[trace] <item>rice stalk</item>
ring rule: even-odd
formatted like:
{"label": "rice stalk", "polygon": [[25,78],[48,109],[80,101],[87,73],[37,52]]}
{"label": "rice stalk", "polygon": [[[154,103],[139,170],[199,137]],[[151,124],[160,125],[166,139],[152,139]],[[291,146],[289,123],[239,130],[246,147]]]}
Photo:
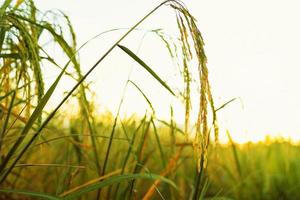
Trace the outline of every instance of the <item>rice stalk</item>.
{"label": "rice stalk", "polygon": [[[100,170],[99,146],[95,138],[98,137],[92,108],[87,99],[85,80],[93,71],[117,46],[142,66],[149,73],[166,89],[173,95],[176,95],[167,84],[146,63],[130,50],[119,43],[123,40],[145,20],[163,5],[167,4],[175,10],[180,37],[182,67],[183,71],[185,112],[185,119],[184,132],[177,128],[173,118],[173,112],[171,108],[171,122],[167,123],[171,132],[171,148],[174,155],[176,148],[176,138],[175,133],[182,132],[186,135],[191,133],[190,125],[192,70],[191,61],[196,58],[198,64],[198,82],[200,86],[199,97],[199,109],[194,142],[195,154],[197,162],[197,168],[194,199],[198,199],[202,193],[201,185],[206,186],[202,179],[202,174],[206,167],[207,157],[207,151],[209,144],[210,131],[208,119],[209,106],[213,114],[213,124],[216,141],[218,136],[217,132],[216,113],[208,79],[208,72],[203,45],[203,40],[194,18],[180,1],[172,0],[164,1],[152,10],[133,26],[107,50],[105,54],[90,68],[86,74],[81,74],[80,66],[76,54],[76,38],[69,19],[65,15],[71,36],[72,44],[68,43],[57,30],[59,27],[54,26],[49,22],[37,19],[37,11],[32,1],[23,1],[31,8],[28,13],[21,14],[22,2],[14,10],[9,7],[11,1],[6,0],[4,4],[0,9],[0,14],[3,18],[0,33],[0,54],[4,64],[1,70],[0,82],[6,87],[0,89],[1,97],[11,93],[9,97],[3,99],[3,106],[8,109],[7,121],[1,138],[7,130],[9,119],[14,111],[19,109],[19,104],[15,105],[13,99],[20,99],[18,91],[19,83],[11,77],[12,64],[26,69],[19,80],[23,84],[28,83],[33,76],[35,83],[28,85],[25,92],[27,113],[27,121],[16,141],[9,150],[0,166],[0,182],[3,183],[12,171],[41,134],[47,125],[51,122],[58,111],[77,90],[78,92],[78,100],[85,125],[82,130],[87,127],[92,145],[95,165],[100,176],[105,175],[110,155],[112,151],[112,144],[118,121],[118,113],[115,118],[107,148],[105,153],[103,166]],[[50,34],[55,41],[65,53],[70,60],[61,70],[59,75],[48,90],[44,92],[43,77],[40,63],[42,59],[47,59],[55,65],[55,61],[39,45],[39,37],[44,32]],[[43,119],[44,108],[52,95],[70,63],[74,65],[78,80],[74,86],[59,103],[54,110]],[[153,126],[164,168],[171,169],[165,162],[166,158],[162,149],[153,117],[149,122],[143,122],[144,129],[136,151],[136,164],[133,171],[136,173],[142,170],[140,165],[145,164],[151,153],[145,153],[150,126]],[[81,151],[78,147],[83,140],[79,140],[78,133],[71,131],[71,136],[80,162]],[[122,175],[125,171],[127,163],[135,139],[135,135],[131,140],[127,155],[122,168]],[[172,58],[178,55],[172,51],[170,45],[162,36],[158,34],[165,44]],[[104,184],[112,180],[106,179],[87,191],[100,190]],[[133,82],[132,83],[142,94],[155,114],[155,111],[150,101],[142,90]],[[80,193],[70,193],[68,198],[72,199],[88,191]],[[134,181],[132,181],[129,196],[133,194]],[[184,146],[182,144],[176,155],[181,155]],[[38,96],[34,101],[31,97],[32,91]],[[7,25],[13,25],[14,29],[8,29]],[[157,190],[158,182],[151,191]],[[167,170],[168,173],[161,173],[165,176],[173,170]],[[67,188],[58,188],[59,193]],[[40,57],[42,51],[47,57]],[[33,110],[31,105],[36,103],[37,105]],[[130,177],[140,177],[136,175]],[[13,92],[11,88],[15,88]],[[69,170],[65,175],[69,174]]]}

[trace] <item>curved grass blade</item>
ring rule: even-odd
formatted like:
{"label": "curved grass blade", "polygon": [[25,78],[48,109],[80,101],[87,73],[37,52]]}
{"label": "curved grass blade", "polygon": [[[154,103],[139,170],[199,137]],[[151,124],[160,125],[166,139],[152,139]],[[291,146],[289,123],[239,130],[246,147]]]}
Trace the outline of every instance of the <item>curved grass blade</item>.
{"label": "curved grass blade", "polygon": [[177,186],[170,180],[161,176],[154,174],[124,174],[119,176],[111,177],[101,182],[96,183],[80,190],[70,194],[63,199],[68,200],[76,199],[83,195],[101,188],[123,181],[135,179],[146,179],[155,180],[159,179],[168,184],[172,186],[176,189],[177,189]]}
{"label": "curved grass blade", "polygon": [[153,130],[155,135],[155,139],[156,139],[159,150],[160,155],[162,160],[163,167],[166,167],[166,161],[165,156],[163,150],[163,148],[161,144],[159,136],[155,123],[153,119],[151,119],[152,127],[153,125]]}
{"label": "curved grass blade", "polygon": [[164,87],[174,96],[176,95],[174,93],[170,88],[156,73],[142,60],[135,54],[130,50],[126,47],[121,45],[116,45],[121,49],[137,62],[153,76],[160,84]]}
{"label": "curved grass blade", "polygon": [[[173,126],[170,124],[168,124],[170,123],[163,120],[157,119],[157,121],[168,127],[169,127]],[[175,130],[180,133],[184,135],[186,133],[184,131],[177,127],[173,127],[174,129]]]}
{"label": "curved grass blade", "polygon": [[233,156],[234,158],[234,160],[238,174],[241,180],[242,179],[243,179],[242,167],[241,166],[240,160],[238,154],[237,147],[234,141],[231,136],[229,131],[227,129],[226,133],[228,137],[229,141],[230,145],[231,144]]}
{"label": "curved grass blade", "polygon": [[7,113],[7,115],[2,128],[0,130],[1,130],[0,139],[0,151],[1,153],[2,143],[3,139],[8,125],[9,121],[12,111],[12,109],[14,105],[16,94],[16,92],[13,92],[12,97]]}
{"label": "curved grass blade", "polygon": [[142,94],[145,99],[153,112],[153,114],[155,114],[155,110],[152,104],[149,99],[146,95],[137,84],[130,80],[127,82],[129,82],[136,87],[138,91]]}
{"label": "curved grass blade", "polygon": [[236,100],[238,98],[234,98],[230,100],[225,103],[216,109],[215,108],[215,112],[216,112],[222,109],[228,105],[229,104]]}
{"label": "curved grass blade", "polygon": [[23,195],[27,196],[36,197],[41,199],[50,200],[62,200],[63,198],[58,197],[50,195],[45,193],[37,192],[27,191],[21,190],[5,189],[0,189],[0,193],[10,193]]}
{"label": "curved grass blade", "polygon": [[[128,150],[125,157],[123,161],[122,169],[120,174],[124,174],[129,158],[133,150],[136,137],[136,136],[138,132],[144,125],[146,121],[146,114],[143,119],[141,121],[138,127],[133,131],[132,138],[130,141],[128,138],[128,141],[129,145]],[[118,196],[118,192],[120,187],[120,183],[118,183],[116,187],[116,188],[113,200],[114,199],[119,199]],[[123,130],[126,136],[128,137],[126,131],[126,130],[122,122],[121,122]]]}

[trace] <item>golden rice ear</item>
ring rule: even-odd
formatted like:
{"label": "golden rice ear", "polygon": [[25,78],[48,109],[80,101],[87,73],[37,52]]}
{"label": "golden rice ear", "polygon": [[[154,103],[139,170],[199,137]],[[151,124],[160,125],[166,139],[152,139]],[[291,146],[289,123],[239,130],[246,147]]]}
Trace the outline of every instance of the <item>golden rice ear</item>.
{"label": "golden rice ear", "polygon": [[[192,80],[189,73],[192,66],[188,62],[194,58],[197,60],[199,92],[199,106],[195,137],[193,142],[194,150],[194,154],[197,166],[196,181],[194,186],[196,191],[194,195],[194,199],[198,199],[202,192],[199,192],[202,179],[203,172],[207,165],[208,148],[210,141],[210,134],[211,130],[209,125],[208,115],[210,111],[213,117],[212,124],[215,135],[215,141],[218,142],[218,131],[217,118],[212,95],[210,87],[208,75],[207,60],[204,49],[204,42],[201,34],[197,26],[195,19],[184,6],[182,3],[174,3],[170,5],[176,10],[177,16],[177,23],[180,34],[180,38],[182,50],[185,88],[184,94],[185,106],[185,132],[188,133],[190,113],[191,106],[190,105],[191,94],[190,85]],[[193,45],[189,44],[192,40]]]}
{"label": "golden rice ear", "polygon": [[[80,119],[83,124],[81,132],[86,132],[90,139],[92,150],[91,161],[95,168],[95,173],[102,178],[107,174],[114,151],[113,141],[118,130],[118,125],[120,105],[118,113],[114,119],[107,146],[103,147],[97,143],[96,137],[97,133],[96,125],[90,104],[86,97],[85,91],[86,87],[85,80],[104,59],[117,47],[121,49],[137,62],[167,90],[174,95],[172,90],[149,66],[130,50],[120,44],[126,37],[151,15],[164,5],[170,5],[175,11],[179,33],[180,51],[179,56],[184,78],[185,125],[183,133],[187,135],[191,133],[190,126],[191,96],[192,67],[197,67],[197,82],[199,86],[199,110],[194,143],[194,147],[199,176],[194,188],[198,189],[200,184],[202,172],[205,167],[210,132],[208,122],[209,106],[210,104],[215,117],[212,96],[210,90],[204,50],[204,43],[194,17],[188,11],[182,2],[175,0],[166,0],[153,9],[134,25],[111,46],[85,74],[81,74],[80,65],[77,59],[76,40],[74,32],[68,17],[64,16],[70,31],[66,32],[71,35],[72,42],[67,42],[63,36],[62,27],[40,19],[36,13],[40,12],[35,8],[33,0],[17,1],[18,12],[14,12],[13,6],[9,7],[12,0],[6,0],[0,10],[0,21],[13,27],[17,30],[12,33],[6,28],[0,30],[0,50],[2,54],[3,42],[10,51],[0,55],[5,59],[4,66],[0,70],[8,70],[0,74],[0,78],[4,85],[0,90],[0,95],[10,93],[9,97],[5,99],[5,107],[8,111],[4,127],[0,133],[4,137],[9,129],[9,117],[18,116],[19,112],[15,112],[15,100],[20,100],[20,93],[23,92],[19,83],[26,84],[25,101],[18,104],[28,108],[26,122],[17,133],[17,138],[14,143],[8,145],[7,150],[0,166],[0,184],[5,182],[10,174],[31,148],[60,109],[74,94],[78,97],[81,112]],[[152,126],[156,130],[153,115],[149,121],[146,114],[141,124],[142,135],[136,153],[138,162],[133,164],[134,174],[129,175],[124,174],[130,156],[133,151],[132,147],[134,143],[133,139],[121,171],[121,175],[96,184],[85,190],[70,193],[74,198],[93,190],[98,190],[99,197],[102,187],[110,185],[109,181],[116,183],[121,180],[126,180],[142,178],[155,179],[157,185],[162,181],[173,184],[164,177],[171,173],[177,166],[183,147],[176,149],[175,132],[177,128],[173,119],[173,114],[171,110],[171,153],[175,155],[167,162],[157,133],[156,137],[165,169],[161,173],[162,177],[152,174],[140,174],[141,169],[144,162],[150,154],[145,153],[149,136],[148,132]],[[70,75],[67,71],[68,64],[73,64],[75,71],[75,76],[70,76],[77,81],[49,114],[43,110],[65,74]],[[61,68],[54,60],[39,44],[39,37],[44,32],[48,33],[70,60]],[[43,81],[43,74],[41,62],[44,58],[60,69],[60,73],[47,91]],[[69,136],[73,139],[72,143],[78,151],[78,160],[81,160],[81,149],[76,147],[83,147],[81,138],[76,136],[80,135],[76,133]],[[132,82],[148,102],[154,114],[154,109],[146,96],[137,85]],[[167,42],[161,37],[165,43],[172,58],[176,53],[171,50]],[[64,188],[60,186],[55,192],[59,193],[63,192]],[[24,13],[20,11],[23,7],[22,2],[27,7]],[[27,192],[28,195],[46,195],[31,192]],[[197,61],[196,66],[191,65],[192,61]],[[63,160],[70,155],[67,151]],[[135,190],[131,185],[130,194]],[[18,111],[22,114],[22,109],[16,107]],[[70,174],[69,168],[64,175]],[[153,186],[149,194],[153,194]],[[100,149],[104,156],[99,155]],[[213,120],[215,126],[216,116]],[[15,74],[17,78],[10,76]],[[41,116],[46,117],[43,121]],[[17,36],[17,39],[11,38]],[[134,134],[138,131],[139,127]]]}
{"label": "golden rice ear", "polygon": [[[190,113],[191,106],[190,105],[190,100],[191,96],[190,86],[192,78],[189,72],[192,67],[189,62],[191,60],[194,58],[197,60],[198,68],[198,83],[200,87],[199,96],[199,106],[198,117],[196,125],[196,130],[194,142],[195,151],[197,160],[201,160],[200,157],[207,155],[207,150],[209,143],[210,131],[208,119],[209,107],[211,111],[213,116],[213,122],[212,122],[214,129],[216,142],[218,139],[218,132],[217,119],[214,107],[213,98],[211,92],[208,76],[207,60],[204,49],[204,42],[201,34],[197,26],[195,19],[184,6],[182,3],[174,3],[170,6],[175,9],[177,14],[177,23],[180,34],[180,38],[183,60],[183,67],[185,87],[184,95],[186,112],[185,117],[185,132],[188,132]],[[193,45],[189,44],[191,40]],[[198,170],[200,171],[200,167]]]}

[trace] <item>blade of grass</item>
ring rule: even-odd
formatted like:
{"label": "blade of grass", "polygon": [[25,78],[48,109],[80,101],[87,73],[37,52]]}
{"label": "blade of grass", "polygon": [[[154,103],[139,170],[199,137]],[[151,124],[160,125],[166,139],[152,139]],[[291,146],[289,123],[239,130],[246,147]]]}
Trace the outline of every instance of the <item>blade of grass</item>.
{"label": "blade of grass", "polygon": [[242,170],[239,158],[237,149],[236,145],[231,136],[229,131],[227,129],[226,133],[229,139],[230,144],[231,144],[233,156],[234,156],[234,159],[236,166],[239,176],[242,180],[243,176],[242,175]]}
{"label": "blade of grass", "polygon": [[129,80],[128,82],[129,82],[137,88],[138,90],[143,96],[147,102],[153,112],[153,116],[155,114],[155,110],[153,106],[152,105],[152,104],[149,99],[143,91],[142,91],[138,85],[133,82],[134,81]]}
{"label": "blade of grass", "polygon": [[[183,150],[183,147],[182,147],[170,158],[168,163],[164,169],[160,174],[160,176],[165,177],[169,175],[177,166],[178,165],[177,163],[180,157]],[[148,200],[152,199],[152,195],[153,196],[155,191],[157,191],[157,189],[161,183],[161,179],[160,181],[159,179],[155,181],[145,194],[143,198],[143,200]]]}
{"label": "blade of grass", "polygon": [[161,176],[154,174],[149,174],[151,173],[147,174],[125,174],[117,176],[111,177],[101,182],[96,183],[80,190],[72,193],[64,197],[66,198],[63,199],[67,200],[71,200],[76,199],[83,195],[96,190],[113,184],[118,183],[122,181],[126,181],[134,179],[146,179],[155,180],[159,179],[164,182],[172,186],[176,189],[177,189],[176,185],[170,180]]}
{"label": "blade of grass", "polygon": [[2,19],[2,17],[4,14],[6,9],[10,4],[12,1],[13,0],[5,0],[0,9],[0,19]]}
{"label": "blade of grass", "polygon": [[170,142],[171,150],[171,154],[174,154],[175,153],[176,143],[175,128],[176,130],[175,126],[176,127],[174,120],[174,115],[173,108],[171,105],[170,110]]}
{"label": "blade of grass", "polygon": [[5,134],[9,121],[11,115],[15,100],[16,96],[17,90],[19,86],[20,81],[24,70],[22,69],[18,77],[16,88],[13,93],[11,99],[11,100],[7,114],[4,124],[1,131],[0,140],[0,153],[1,151],[2,145],[2,141],[5,135]]}
{"label": "blade of grass", "polygon": [[[131,153],[133,149],[133,147],[135,140],[137,134],[140,129],[144,124],[146,120],[146,115],[145,115],[138,127],[137,127],[133,133],[132,139],[131,140],[129,144],[128,150],[124,159],[121,173],[119,174],[123,174],[125,171],[127,164],[128,161]],[[117,196],[118,196],[118,192],[120,185],[120,183],[118,183],[116,187],[115,194],[113,199],[118,199]],[[122,126],[125,134],[127,135],[126,130],[125,131],[124,126]]]}
{"label": "blade of grass", "polygon": [[103,180],[110,178],[112,176],[117,175],[119,174],[121,170],[119,169],[117,170],[116,170],[105,175],[89,181],[85,183],[71,189],[67,191],[66,191],[59,195],[60,197],[64,197],[70,194],[80,190],[83,188],[85,188],[97,183]]}
{"label": "blade of grass", "polygon": [[199,200],[205,200],[205,194],[206,194],[209,187],[209,185],[210,185],[208,180],[206,180],[200,194]]}
{"label": "blade of grass", "polygon": [[16,94],[16,92],[13,92],[9,107],[7,113],[3,126],[0,130],[1,131],[0,140],[0,151],[1,153],[2,146],[2,142],[5,135],[5,134],[8,124],[11,114],[14,103],[15,98]]}
{"label": "blade of grass", "polygon": [[196,171],[195,179],[196,177],[195,192],[193,196],[193,200],[199,200],[201,193],[202,189],[201,191],[201,183],[203,178],[204,168],[203,170],[204,166],[204,159],[205,159],[203,155],[201,155],[200,160],[199,162],[198,160],[200,166],[200,170],[199,172],[197,168]]}
{"label": "blade of grass", "polygon": [[126,47],[121,45],[116,45],[121,49],[137,62],[153,76],[160,84],[168,90],[171,94],[175,96],[174,92],[170,89],[170,88],[156,73],[142,60],[135,54],[130,50]]}
{"label": "blade of grass", "polygon": [[58,197],[44,193],[39,192],[35,192],[22,190],[4,189],[0,189],[0,193],[8,193],[17,194],[39,198],[47,200],[63,200],[63,198]]}
{"label": "blade of grass", "polygon": [[222,109],[232,102],[236,100],[236,98],[234,98],[230,100],[225,103],[216,109],[215,112],[216,112]]}
{"label": "blade of grass", "polygon": [[158,147],[159,147],[159,150],[163,166],[164,167],[166,167],[166,161],[162,146],[161,145],[160,140],[157,129],[155,123],[153,119],[151,119],[151,121],[153,128],[154,132]]}
{"label": "blade of grass", "polygon": [[[157,119],[157,121],[163,124],[168,127],[169,127],[173,126],[167,122],[163,120]],[[186,133],[184,131],[177,127],[173,127],[176,131],[184,135]]]}
{"label": "blade of grass", "polygon": [[[143,161],[142,161],[144,150],[146,143],[146,139],[148,135],[151,123],[152,117],[151,118],[149,122],[147,122],[147,123],[144,130],[143,129],[141,137],[140,142],[137,147],[136,154],[136,161],[133,173],[139,173],[142,169],[143,165]],[[135,180],[132,180],[129,186],[129,194],[128,198],[131,199],[132,197],[133,192],[135,183]]]}

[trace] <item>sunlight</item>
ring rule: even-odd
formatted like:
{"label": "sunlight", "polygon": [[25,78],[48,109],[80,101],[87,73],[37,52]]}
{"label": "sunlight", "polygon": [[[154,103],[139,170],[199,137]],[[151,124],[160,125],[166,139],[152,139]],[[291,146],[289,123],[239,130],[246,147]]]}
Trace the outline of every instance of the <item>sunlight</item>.
{"label": "sunlight", "polygon": [[110,199],[115,200],[144,199],[234,199],[253,200],[300,199],[299,185],[300,179],[299,169],[300,137],[299,121],[300,117],[299,69],[300,25],[299,2],[293,0],[279,1],[265,0],[241,1],[231,0],[221,1],[177,0],[155,1],[139,0],[123,1],[119,0],[82,2],[70,0],[2,0],[0,6],[0,199],[62,199],[69,200]]}
{"label": "sunlight", "polygon": [[[223,16],[223,23],[205,8],[215,7],[215,2],[200,2],[191,2],[187,4],[195,13],[205,40],[208,59],[209,74],[216,105],[220,105],[232,98],[239,98],[239,100],[230,104],[219,113],[219,122],[220,126],[233,132],[236,141],[256,141],[263,140],[267,134],[273,137],[285,137],[299,140],[299,133],[298,120],[300,116],[300,108],[298,104],[300,97],[299,93],[295,93],[299,84],[297,76],[300,72],[297,51],[300,42],[299,38],[300,28],[294,26],[297,14],[293,6],[289,7],[289,12],[279,19],[276,11],[281,8],[282,4],[274,3],[274,9],[269,12],[269,16],[265,16],[263,8],[259,9],[254,18],[241,12],[248,12],[242,4],[236,4],[232,1],[228,1],[225,6],[234,10],[226,12],[222,9],[218,9],[219,15]],[[175,100],[163,89],[141,69],[119,51],[110,56],[101,67],[89,80],[94,82],[93,88],[96,94],[100,112],[109,110],[115,112],[120,101],[128,75],[144,90],[155,107],[157,116],[167,120],[170,116],[170,106],[174,107],[174,115],[179,124],[183,124],[184,116],[184,111],[179,100]],[[88,6],[74,3],[70,6],[69,2],[53,1],[49,2],[37,1],[38,5],[44,10],[58,6],[69,14],[78,33],[78,39],[81,44],[97,33],[117,27],[127,27],[131,25],[132,18],[118,16],[130,16],[130,10],[121,9],[123,4],[116,7],[118,15],[115,15],[104,10],[95,12],[91,15]],[[144,59],[147,54],[147,61],[173,88],[177,88],[181,81],[180,77],[175,77],[174,65],[159,40],[149,33],[144,37],[141,31],[128,39],[136,49],[141,43],[140,54]],[[126,116],[136,113],[141,117],[147,108],[147,103],[135,89],[129,86],[127,92],[122,115]],[[81,61],[85,70],[90,67],[108,44],[100,38],[84,48],[80,54]],[[155,21],[159,18],[159,23],[154,26],[146,21],[143,27],[144,29],[159,28],[174,31],[174,27],[168,25],[172,13],[161,12],[153,17]],[[148,8],[155,4],[148,1],[143,3],[136,1],[141,16]],[[119,33],[105,35],[111,40]],[[113,2],[106,2],[104,7],[115,6]],[[285,27],[278,30],[275,21]],[[105,17],[110,19],[109,24],[101,20]],[[284,49],[289,49],[289,51],[274,51],[279,48]],[[292,35],[288,35],[286,30],[291,30]],[[97,5],[100,3],[94,0],[93,5]],[[235,18],[236,11],[241,17]],[[193,109],[192,113],[196,113],[197,109]],[[276,38],[286,38],[281,41]],[[227,135],[222,131],[221,135]],[[240,9],[235,8],[240,5]]]}

